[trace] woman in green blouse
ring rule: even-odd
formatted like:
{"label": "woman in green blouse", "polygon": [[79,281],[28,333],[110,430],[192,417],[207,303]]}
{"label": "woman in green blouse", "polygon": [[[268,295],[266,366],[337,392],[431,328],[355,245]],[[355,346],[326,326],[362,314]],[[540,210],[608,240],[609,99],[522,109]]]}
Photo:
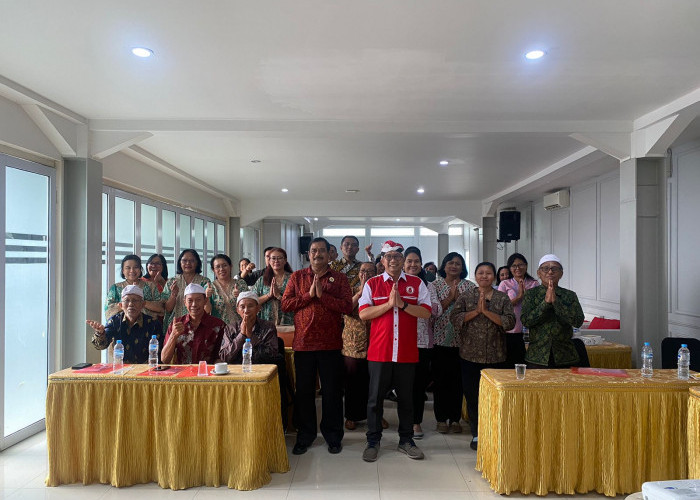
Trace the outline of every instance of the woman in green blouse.
{"label": "woman in green blouse", "polygon": [[272,322],[276,325],[294,325],[294,316],[293,312],[286,312],[281,309],[281,299],[285,291],[289,278],[293,272],[287,260],[287,255],[284,249],[280,248],[274,248],[270,250],[269,259],[269,266],[267,266],[264,273],[256,282],[252,289],[258,294],[261,306],[261,310],[258,314],[260,318]]}
{"label": "woman in green blouse", "polygon": [[215,279],[210,287],[206,288],[206,295],[209,301],[205,306],[205,310],[213,316],[221,319],[227,324],[229,324],[240,321],[240,317],[236,310],[237,300],[239,293],[248,290],[248,286],[244,280],[232,278],[232,261],[226,254],[217,254],[210,260],[210,266],[215,275]]}

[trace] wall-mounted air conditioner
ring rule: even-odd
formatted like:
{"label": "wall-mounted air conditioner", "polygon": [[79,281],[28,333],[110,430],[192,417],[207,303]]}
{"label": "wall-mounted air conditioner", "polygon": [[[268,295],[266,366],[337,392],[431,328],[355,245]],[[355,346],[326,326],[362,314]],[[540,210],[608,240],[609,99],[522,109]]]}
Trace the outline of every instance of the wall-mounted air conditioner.
{"label": "wall-mounted air conditioner", "polygon": [[564,189],[559,191],[545,195],[544,198],[544,210],[554,210],[562,208],[567,208],[570,204],[570,197],[568,189]]}

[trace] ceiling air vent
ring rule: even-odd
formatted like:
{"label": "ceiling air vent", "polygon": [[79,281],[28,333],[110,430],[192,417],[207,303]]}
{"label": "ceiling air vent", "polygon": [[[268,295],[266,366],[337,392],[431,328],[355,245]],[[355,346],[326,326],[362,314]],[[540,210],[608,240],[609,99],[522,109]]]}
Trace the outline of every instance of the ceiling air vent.
{"label": "ceiling air vent", "polygon": [[568,189],[564,189],[559,191],[545,195],[544,198],[544,210],[554,210],[562,208],[567,208],[570,204],[570,197]]}

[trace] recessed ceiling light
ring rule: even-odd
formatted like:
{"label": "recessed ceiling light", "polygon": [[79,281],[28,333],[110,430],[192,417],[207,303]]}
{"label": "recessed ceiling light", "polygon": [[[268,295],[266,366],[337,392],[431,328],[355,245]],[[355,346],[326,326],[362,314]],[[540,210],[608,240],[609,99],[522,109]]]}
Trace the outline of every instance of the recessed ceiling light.
{"label": "recessed ceiling light", "polygon": [[345,192],[348,193],[359,193],[359,189],[346,189]]}
{"label": "recessed ceiling light", "polygon": [[423,194],[425,191],[425,189],[421,187],[422,188],[418,188],[417,191],[418,194]]}
{"label": "recessed ceiling light", "polygon": [[144,47],[136,47],[132,48],[132,53],[137,56],[143,58],[147,58],[153,55],[153,51],[151,49]]}
{"label": "recessed ceiling light", "polygon": [[542,50],[536,49],[538,50],[533,50],[526,53],[525,56],[527,59],[534,60],[538,59],[544,56],[545,54],[546,53]]}
{"label": "recessed ceiling light", "polygon": [[395,220],[396,222],[400,222],[402,220],[400,218],[396,218]]}
{"label": "recessed ceiling light", "polygon": [[446,160],[443,160],[438,163],[442,166],[446,166],[450,163]]}
{"label": "recessed ceiling light", "polygon": [[252,162],[250,163],[261,163],[261,160],[256,159],[254,159],[250,161]]}
{"label": "recessed ceiling light", "polygon": [[283,188],[280,190],[284,193],[287,193],[289,191],[288,188]]}
{"label": "recessed ceiling light", "polygon": [[318,217],[314,217],[314,221],[318,221],[319,220]]}

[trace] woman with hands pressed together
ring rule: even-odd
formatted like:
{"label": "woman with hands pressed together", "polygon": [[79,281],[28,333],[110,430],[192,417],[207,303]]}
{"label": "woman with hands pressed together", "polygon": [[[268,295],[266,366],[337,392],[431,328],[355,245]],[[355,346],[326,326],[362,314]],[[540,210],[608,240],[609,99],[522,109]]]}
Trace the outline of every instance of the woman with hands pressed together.
{"label": "woman with hands pressed together", "polygon": [[287,254],[285,250],[281,248],[272,248],[269,254],[269,265],[265,268],[265,272],[256,282],[253,289],[259,297],[259,303],[261,307],[259,314],[261,319],[273,322],[276,325],[294,325],[294,316],[293,312],[286,312],[281,309],[281,300],[283,296],[290,277],[293,271],[287,260]]}
{"label": "woman with hands pressed together", "polygon": [[210,266],[215,275],[215,279],[210,286],[206,288],[206,295],[208,302],[205,306],[205,310],[213,316],[223,320],[226,324],[230,324],[241,319],[236,306],[239,293],[248,290],[248,286],[244,280],[232,278],[232,261],[226,254],[217,254],[210,260]]}
{"label": "woman with hands pressed together", "polygon": [[200,257],[196,250],[190,249],[185,249],[180,253],[177,263],[177,272],[176,276],[168,280],[164,289],[161,295],[161,300],[165,301],[165,318],[163,326],[165,332],[173,319],[179,317],[186,315],[188,311],[185,305],[184,289],[190,284],[196,284],[206,288],[211,287],[211,281],[207,278],[201,275],[202,269],[202,262]]}
{"label": "woman with hands pressed together", "polygon": [[559,258],[551,253],[540,258],[537,274],[541,281],[541,285],[527,291],[523,299],[521,319],[523,325],[529,329],[530,342],[525,359],[529,368],[566,368],[577,365],[580,360],[572,339],[574,327],[580,327],[584,320],[584,314],[575,292],[558,286],[559,281],[563,275],[563,267]]}
{"label": "woman with hands pressed together", "polygon": [[459,351],[463,389],[466,400],[470,426],[473,438],[470,447],[476,450],[478,439],[478,406],[480,371],[486,368],[496,368],[506,359],[505,331],[511,329],[516,322],[511,302],[507,295],[491,288],[497,272],[495,266],[489,262],[482,262],[476,267],[475,276],[478,288],[472,288],[459,296],[450,315],[450,319],[459,337]]}
{"label": "woman with hands pressed together", "polygon": [[503,368],[514,368],[514,365],[524,363],[526,351],[523,335],[523,326],[520,320],[521,314],[522,302],[526,290],[539,286],[539,282],[527,273],[528,263],[526,258],[520,253],[514,253],[508,258],[507,266],[513,277],[503,281],[498,285],[498,290],[507,294],[511,301],[516,320],[514,329],[507,331],[506,340],[507,357]]}
{"label": "woman with hands pressed together", "polygon": [[458,339],[449,318],[458,295],[477,287],[466,279],[467,273],[466,263],[461,255],[455,252],[446,254],[438,271],[438,276],[433,283],[442,310],[441,314],[435,317],[433,327],[434,337],[433,358],[432,362],[434,386],[434,411],[437,422],[437,431],[441,433],[455,432],[459,434],[462,430],[460,422],[462,406],[462,390]]}

